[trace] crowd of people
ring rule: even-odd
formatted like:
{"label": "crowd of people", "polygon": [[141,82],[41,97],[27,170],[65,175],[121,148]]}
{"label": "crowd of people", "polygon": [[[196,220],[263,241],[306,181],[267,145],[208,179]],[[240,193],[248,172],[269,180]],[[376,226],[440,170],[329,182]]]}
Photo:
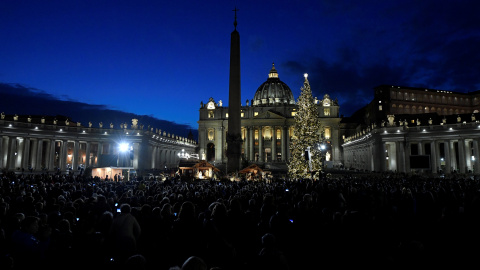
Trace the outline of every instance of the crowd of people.
{"label": "crowd of people", "polygon": [[85,176],[41,174],[18,174],[3,172],[0,183],[0,243],[1,269],[29,269],[47,267],[51,269],[154,269],[158,270],[189,269],[254,269],[319,269],[324,267],[347,268],[355,266],[388,269],[401,269],[414,267],[465,266],[476,262],[480,237],[480,180],[468,177],[437,178],[399,174],[363,175],[346,174],[314,180],[307,179],[262,181],[183,181],[178,178],[163,180],[137,178],[133,181],[109,181]]}

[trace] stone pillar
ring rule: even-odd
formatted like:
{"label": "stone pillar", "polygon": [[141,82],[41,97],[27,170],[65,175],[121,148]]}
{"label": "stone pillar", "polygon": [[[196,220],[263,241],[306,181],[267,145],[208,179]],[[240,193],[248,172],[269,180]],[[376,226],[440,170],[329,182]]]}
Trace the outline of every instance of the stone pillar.
{"label": "stone pillar", "polygon": [[287,127],[285,126],[283,126],[281,130],[281,159],[284,163],[286,160],[286,155],[287,151],[286,150],[286,145]]}
{"label": "stone pillar", "polygon": [[263,126],[259,126],[258,138],[259,144],[259,160],[260,162],[264,162],[264,156],[263,141],[263,137],[262,130]]}
{"label": "stone pillar", "polygon": [[99,156],[103,154],[103,142],[99,142],[98,145],[98,151],[97,156]]}
{"label": "stone pillar", "polygon": [[73,157],[72,164],[72,170],[75,171],[77,170],[79,163],[79,143],[80,145],[79,141],[74,141]]}
{"label": "stone pillar", "polygon": [[451,172],[451,166],[450,149],[450,140],[446,140],[444,143],[445,155],[445,172],[446,174],[450,174]]}
{"label": "stone pillar", "polygon": [[410,158],[411,152],[412,154],[410,142],[406,142],[405,145],[405,172],[408,173],[410,172]]}
{"label": "stone pillar", "polygon": [[471,159],[472,155],[472,151],[473,139],[471,145],[470,140],[465,140],[465,158],[466,166],[465,164],[466,172],[471,171],[473,171],[473,160]]}
{"label": "stone pillar", "polygon": [[0,135],[0,169],[2,169],[6,167],[4,164],[4,160],[5,152],[6,152],[4,148],[3,147],[4,144],[3,143],[4,137]]}
{"label": "stone pillar", "polygon": [[61,143],[61,145],[59,157],[59,167],[61,171],[66,171],[67,159],[67,155],[68,141],[66,140],[62,140]]}
{"label": "stone pillar", "polygon": [[286,139],[286,160],[287,162],[290,158],[290,132],[287,126]]}
{"label": "stone pillar", "polygon": [[254,132],[254,128],[255,127],[251,126],[249,128],[249,139],[250,137],[249,144],[249,151],[250,157],[249,155],[249,160],[252,161],[254,160],[255,150],[254,152],[255,146],[254,148],[255,143]]}
{"label": "stone pillar", "polygon": [[[219,158],[216,160],[218,160],[222,163],[225,163],[225,160],[224,160],[226,149],[225,150],[226,145],[225,134],[225,129],[223,126],[219,128],[219,133],[220,133],[218,137],[220,141],[219,145],[220,147],[220,151],[218,152]],[[217,155],[217,152],[216,153]]]}
{"label": "stone pillar", "polygon": [[15,169],[16,157],[15,153],[16,143],[16,137],[12,136],[9,136],[8,139],[8,147],[7,158],[6,165],[7,163],[6,169],[16,170]]}
{"label": "stone pillar", "polygon": [[34,168],[36,167],[38,155],[37,156],[38,150],[38,146],[39,140],[37,139],[31,139],[30,145],[31,151],[31,153],[29,161],[29,165],[28,167]]}
{"label": "stone pillar", "polygon": [[85,163],[85,168],[89,167],[90,165],[90,156],[91,146],[91,142],[86,142],[86,151],[85,156],[86,154]]}
{"label": "stone pillar", "polygon": [[473,168],[474,174],[477,174],[477,176],[480,172],[480,163],[479,146],[479,139],[475,138],[474,140],[473,138],[473,154],[475,159],[474,162]]}
{"label": "stone pillar", "polygon": [[49,145],[49,152],[47,166],[48,170],[52,170],[54,167],[54,162],[56,157],[55,152],[55,140],[53,139],[51,139]]}
{"label": "stone pillar", "polygon": [[399,141],[396,141],[395,144],[396,151],[397,167],[397,171],[401,173],[404,173],[405,171],[405,155],[404,151],[403,142]]}
{"label": "stone pillar", "polygon": [[42,166],[42,162],[43,146],[43,139],[38,139],[37,146],[36,157],[36,161],[34,165],[34,170],[37,171],[41,171]]}
{"label": "stone pillar", "polygon": [[424,146],[423,148],[423,143],[420,141],[417,146],[418,146],[418,153],[419,155],[423,155],[424,149],[423,150]]}
{"label": "stone pillar", "polygon": [[432,173],[436,174],[438,169],[438,160],[439,160],[437,148],[437,143],[434,139],[431,143],[430,141],[431,147],[431,153],[430,157],[431,167]]}
{"label": "stone pillar", "polygon": [[458,168],[460,173],[465,173],[466,171],[466,161],[465,144],[465,140],[463,139],[458,139],[458,151],[459,151],[458,155],[459,161],[458,159],[458,164],[459,168]]}
{"label": "stone pillar", "polygon": [[273,126],[272,143],[272,149],[271,153],[272,157],[272,162],[276,162],[277,160],[277,153],[276,149],[277,143],[277,131],[275,126]]}
{"label": "stone pillar", "polygon": [[243,147],[244,151],[244,157],[247,161],[249,158],[249,127],[246,127],[243,129],[244,135]]}
{"label": "stone pillar", "polygon": [[25,137],[24,140],[23,150],[22,161],[22,168],[25,168],[23,169],[28,170],[28,166],[30,161],[30,138]]}

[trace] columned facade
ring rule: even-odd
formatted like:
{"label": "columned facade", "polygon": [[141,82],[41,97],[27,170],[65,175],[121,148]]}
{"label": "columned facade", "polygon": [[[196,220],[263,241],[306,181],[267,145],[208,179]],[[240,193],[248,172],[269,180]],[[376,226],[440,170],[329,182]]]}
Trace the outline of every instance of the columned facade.
{"label": "columned facade", "polygon": [[[243,141],[241,147],[242,163],[257,163],[267,169],[287,170],[286,165],[290,157],[290,140],[294,131],[295,115],[297,107],[290,88],[280,80],[273,64],[267,81],[260,85],[252,100],[247,100],[241,107],[241,137]],[[229,108],[224,106],[221,100],[217,102],[211,97],[206,104],[201,102],[200,106],[199,129],[199,150],[200,156],[219,167],[226,164],[227,157],[224,156],[225,132],[221,132],[220,128],[224,127],[228,131]],[[328,160],[325,164],[332,167],[341,163],[341,138],[342,134],[339,113],[339,106],[337,101],[331,99],[327,93],[321,100],[315,98],[315,102],[318,112],[318,120],[321,124],[322,129],[319,133],[325,132],[324,143],[328,145],[327,152]],[[211,150],[214,145],[215,155],[208,156],[207,152]]]}
{"label": "columned facade", "polygon": [[[13,171],[17,173],[28,172],[82,173],[87,167],[91,169],[109,167],[125,168],[136,171],[163,170],[167,168],[176,168],[180,158],[177,154],[184,152],[195,155],[196,141],[152,129],[146,130],[134,125],[130,128],[115,129],[84,127],[78,124],[74,126],[53,124],[38,121],[28,122],[14,119],[7,115],[0,120],[0,170]],[[126,152],[122,152],[118,149],[121,142],[128,145]]]}
{"label": "columned facade", "polygon": [[[478,175],[480,173],[479,158],[480,122],[474,119],[469,122],[443,122],[436,125],[432,123],[427,125],[401,126],[394,125],[370,128],[358,135],[346,138],[345,142],[342,146],[345,159],[345,167],[368,171],[394,172],[409,173],[418,172],[416,173],[438,174],[465,173]],[[373,153],[375,166],[368,166],[364,160],[369,160]],[[368,147],[372,148],[373,152],[365,151]]]}

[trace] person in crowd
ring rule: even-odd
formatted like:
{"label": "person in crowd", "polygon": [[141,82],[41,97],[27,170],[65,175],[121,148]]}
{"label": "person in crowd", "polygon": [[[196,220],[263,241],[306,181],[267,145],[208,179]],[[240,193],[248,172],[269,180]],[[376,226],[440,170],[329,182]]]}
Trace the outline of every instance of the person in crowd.
{"label": "person in crowd", "polygon": [[[20,175],[5,171],[0,174],[0,246],[2,269],[20,269],[26,266],[69,269],[99,267],[104,269],[123,268],[135,262],[149,269],[166,270],[176,265],[181,265],[192,256],[200,257],[211,268],[242,270],[258,268],[260,256],[287,262],[289,269],[304,269],[315,263],[340,263],[346,267],[374,266],[396,269],[419,263],[432,268],[454,263],[457,268],[476,262],[480,238],[480,183],[478,179],[458,174],[441,178],[401,174],[341,174],[313,181],[309,179],[258,181],[204,181],[187,183],[181,179],[171,178],[165,181],[139,177],[125,181],[110,181],[85,175],[56,174]],[[127,264],[128,259],[137,254],[146,260],[134,259]]]}
{"label": "person in crowd", "polygon": [[138,249],[137,242],[139,239],[142,231],[140,226],[136,218],[131,214],[132,210],[130,205],[125,203],[120,206],[121,212],[114,217],[110,233],[110,237],[111,245],[110,245],[113,249],[112,255],[115,260],[120,262],[133,255],[137,254]]}

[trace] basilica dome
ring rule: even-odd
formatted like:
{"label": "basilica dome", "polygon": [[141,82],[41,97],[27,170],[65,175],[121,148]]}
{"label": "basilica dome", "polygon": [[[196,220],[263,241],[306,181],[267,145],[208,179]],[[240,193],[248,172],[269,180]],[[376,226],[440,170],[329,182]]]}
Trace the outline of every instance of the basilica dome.
{"label": "basilica dome", "polygon": [[272,64],[272,68],[269,73],[268,78],[257,90],[252,101],[252,106],[275,106],[280,105],[295,104],[295,102],[291,89],[283,82],[279,79],[277,71],[275,68],[274,64]]}

